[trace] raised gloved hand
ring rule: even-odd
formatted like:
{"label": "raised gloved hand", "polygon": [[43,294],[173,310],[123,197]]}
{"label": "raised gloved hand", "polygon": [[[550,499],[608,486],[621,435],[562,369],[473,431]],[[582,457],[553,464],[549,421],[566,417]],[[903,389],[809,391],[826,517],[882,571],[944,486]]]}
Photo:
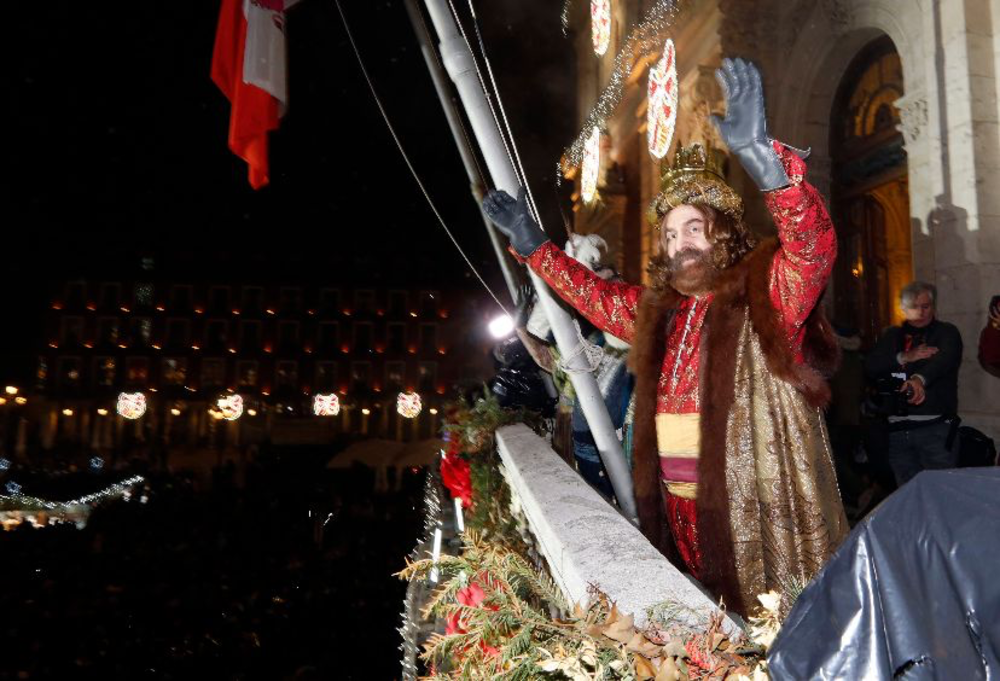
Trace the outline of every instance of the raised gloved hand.
{"label": "raised gloved hand", "polygon": [[516,200],[503,190],[491,190],[483,202],[483,209],[486,215],[509,240],[512,247],[521,257],[528,257],[540,246],[550,240],[531,216],[527,203],[525,189],[521,186]]}
{"label": "raised gloved hand", "polygon": [[739,58],[731,59],[723,59],[722,68],[716,70],[716,76],[726,99],[726,114],[724,120],[715,114],[710,117],[717,128],[727,146],[762,191],[769,191],[789,185],[788,176],[766,130],[765,110],[760,73],[754,65]]}

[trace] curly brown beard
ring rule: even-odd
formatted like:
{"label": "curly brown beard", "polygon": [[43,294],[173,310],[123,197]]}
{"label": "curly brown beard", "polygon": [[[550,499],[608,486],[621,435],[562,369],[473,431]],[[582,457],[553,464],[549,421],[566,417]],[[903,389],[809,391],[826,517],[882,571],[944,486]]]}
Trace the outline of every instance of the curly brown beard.
{"label": "curly brown beard", "polygon": [[[676,253],[672,259],[662,252],[651,260],[649,268],[652,286],[655,290],[662,291],[669,287],[674,289],[683,295],[701,295],[712,291],[718,271],[713,252],[714,248],[702,251],[692,248],[686,248]],[[682,267],[689,260],[690,264]]]}

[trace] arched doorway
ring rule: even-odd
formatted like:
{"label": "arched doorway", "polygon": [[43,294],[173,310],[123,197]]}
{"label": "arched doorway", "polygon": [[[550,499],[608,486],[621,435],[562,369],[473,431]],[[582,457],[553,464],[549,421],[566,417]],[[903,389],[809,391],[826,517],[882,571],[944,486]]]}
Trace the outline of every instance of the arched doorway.
{"label": "arched doorway", "polygon": [[912,278],[912,260],[906,154],[903,137],[897,128],[901,118],[894,102],[904,94],[901,62],[894,45],[888,37],[881,37],[866,45],[848,67],[838,89],[831,114],[830,148],[832,163],[831,204],[839,240],[839,255],[835,275],[835,321],[840,325],[857,329],[866,347],[870,347],[884,328],[902,321],[898,303],[899,292]]}

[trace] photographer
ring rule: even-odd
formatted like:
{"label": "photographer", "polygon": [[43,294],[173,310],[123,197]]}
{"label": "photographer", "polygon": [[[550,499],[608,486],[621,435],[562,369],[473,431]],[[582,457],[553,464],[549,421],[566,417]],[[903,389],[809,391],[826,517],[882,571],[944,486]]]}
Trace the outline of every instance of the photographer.
{"label": "photographer", "polygon": [[901,291],[901,307],[906,320],[902,326],[889,328],[866,359],[866,373],[876,386],[876,402],[880,412],[887,417],[890,432],[888,458],[898,484],[902,485],[922,470],[954,467],[957,463],[957,382],[963,347],[960,333],[955,326],[935,319],[936,286],[915,280]]}

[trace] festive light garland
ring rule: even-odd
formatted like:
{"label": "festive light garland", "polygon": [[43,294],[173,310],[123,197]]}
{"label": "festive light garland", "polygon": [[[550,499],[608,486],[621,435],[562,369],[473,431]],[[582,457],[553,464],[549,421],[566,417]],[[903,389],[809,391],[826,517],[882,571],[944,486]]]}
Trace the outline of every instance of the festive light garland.
{"label": "festive light garland", "polygon": [[595,54],[602,57],[606,52],[610,44],[611,24],[611,0],[591,0],[591,22],[592,42]]}
{"label": "festive light garland", "polygon": [[[8,495],[0,495],[0,526],[7,530],[20,526],[24,522],[28,522],[35,528],[41,528],[60,523],[72,522],[79,530],[84,527],[90,512],[97,503],[119,496],[128,499],[133,486],[144,481],[143,476],[136,475],[97,492],[67,502],[56,502],[21,494],[19,485],[10,481],[7,486]],[[146,498],[144,494],[140,501],[145,502]]]}
{"label": "festive light garland", "polygon": [[119,394],[116,406],[117,413],[124,418],[131,420],[135,420],[140,418],[145,414],[147,407],[147,401],[145,395],[141,392],[129,393],[123,392]]}
{"label": "festive light garland", "polygon": [[591,203],[596,196],[600,165],[600,151],[601,133],[599,128],[595,126],[587,143],[583,164],[581,184],[581,195],[585,203]]}
{"label": "festive light garland", "polygon": [[668,38],[664,45],[662,57],[650,71],[648,85],[647,122],[648,148],[651,155],[657,159],[662,159],[668,152],[675,128],[679,93],[676,64],[676,53],[673,41]]}
{"label": "festive light garland", "polygon": [[[398,630],[402,638],[399,648],[402,653],[402,678],[406,681],[416,681],[419,676],[417,661],[419,653],[421,627],[420,622],[422,605],[430,595],[428,585],[418,580],[410,581],[407,588],[401,620],[401,625]],[[432,539],[435,530],[439,528],[442,515],[440,471],[438,466],[429,466],[424,485],[424,524],[422,536],[410,554],[411,561],[424,558]]]}
{"label": "festive light garland", "polygon": [[335,416],[339,414],[340,410],[339,398],[336,393],[323,394],[319,393],[314,396],[313,401],[313,411],[314,415],[323,417],[328,416]]}
{"label": "festive light garland", "polygon": [[8,495],[0,495],[0,508],[11,509],[57,511],[64,511],[83,506],[90,506],[107,499],[129,493],[132,487],[144,481],[144,476],[136,475],[114,484],[98,492],[90,494],[66,502],[57,502],[21,494],[19,485],[14,484],[18,491]]}
{"label": "festive light garland", "polygon": [[629,78],[636,60],[643,55],[659,50],[666,37],[666,32],[677,12],[676,0],[656,0],[643,19],[633,30],[616,56],[609,81],[601,93],[596,103],[585,119],[580,134],[573,143],[564,153],[566,163],[572,167],[578,167],[582,164],[585,153],[585,147],[594,127],[603,128],[622,100],[625,86]]}
{"label": "festive light garland", "polygon": [[400,392],[397,398],[397,412],[405,418],[416,418],[422,410],[422,402],[419,394],[412,392]]}

